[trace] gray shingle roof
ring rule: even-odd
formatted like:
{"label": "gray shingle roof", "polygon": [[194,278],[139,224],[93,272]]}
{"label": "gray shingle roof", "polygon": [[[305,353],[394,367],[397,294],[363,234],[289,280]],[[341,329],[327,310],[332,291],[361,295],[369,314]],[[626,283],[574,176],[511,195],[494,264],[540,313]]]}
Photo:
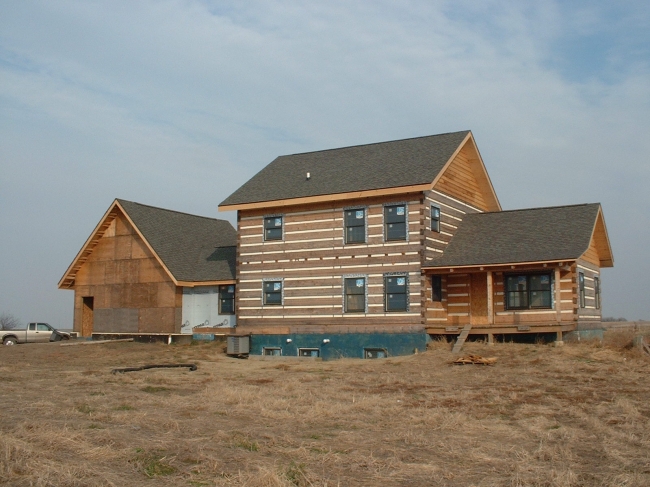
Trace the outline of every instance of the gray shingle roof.
{"label": "gray shingle roof", "polygon": [[[283,156],[278,157],[222,202],[222,206],[369,190],[431,183],[470,131],[457,132],[423,137]],[[311,175],[310,179],[305,178],[308,171]]]}
{"label": "gray shingle roof", "polygon": [[425,263],[424,267],[444,267],[566,260],[577,259],[588,249],[600,206],[598,203],[567,206],[515,210],[498,212],[469,214],[465,216],[456,233],[441,257]]}
{"label": "gray shingle roof", "polygon": [[194,282],[235,279],[236,245],[236,231],[228,221],[193,215],[149,206],[124,200],[118,199],[119,203],[170,271],[178,281],[189,281]]}

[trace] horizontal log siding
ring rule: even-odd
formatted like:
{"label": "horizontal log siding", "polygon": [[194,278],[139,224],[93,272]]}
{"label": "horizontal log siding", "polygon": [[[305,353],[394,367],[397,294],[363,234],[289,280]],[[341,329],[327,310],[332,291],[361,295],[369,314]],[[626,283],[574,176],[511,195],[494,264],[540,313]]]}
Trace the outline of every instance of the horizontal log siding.
{"label": "horizontal log siding", "polygon": [[[469,324],[471,319],[471,304],[472,294],[471,289],[470,274],[447,274],[442,276],[442,302],[438,303],[431,302],[431,280],[427,277],[424,306],[425,310],[426,325],[431,327],[454,326]],[[505,310],[504,281],[504,272],[493,272],[492,292],[493,314],[493,327],[525,325],[558,324],[557,309]],[[576,322],[578,313],[577,275],[575,265],[567,269],[560,269],[560,298],[561,324],[568,324]],[[511,271],[526,273],[538,271],[551,272],[555,277],[555,268],[528,266],[524,269],[516,269]],[[586,312],[585,316],[594,316]],[[488,325],[480,324],[481,328]],[[552,297],[555,301],[555,292]]]}
{"label": "horizontal log siding", "polygon": [[[459,200],[450,197],[439,191],[432,190],[425,192],[423,228],[424,236],[425,260],[431,260],[441,256],[449,242],[450,242],[465,214],[479,212],[480,210]],[[441,212],[440,227],[441,232],[435,232],[431,230],[431,205],[439,206]]]}
{"label": "horizontal log siding", "polygon": [[455,158],[439,179],[434,188],[459,200],[467,202],[476,208],[487,209],[488,205],[485,198],[484,191],[487,189],[478,182],[476,175],[476,169],[474,166],[479,163],[474,153],[473,155],[466,145]]}
{"label": "horizontal log siding", "polygon": [[[557,323],[557,309],[538,309],[516,310],[506,310],[504,288],[504,272],[494,272],[493,283],[494,322],[495,326],[527,324],[552,324]],[[560,307],[562,323],[569,323],[575,321],[575,278],[572,270],[560,270],[560,291],[561,298]],[[519,271],[515,269],[511,272],[528,273],[538,271],[551,272],[554,277],[554,268],[549,267],[545,268],[541,267],[537,269],[531,268]],[[552,297],[555,301],[555,292]],[[555,302],[554,306],[559,305]],[[553,284],[557,286],[558,282]]]}
{"label": "horizontal log siding", "polygon": [[[601,294],[601,309],[595,308],[595,294],[594,277],[600,277],[600,267],[584,259],[579,259],[576,263],[576,298],[577,316],[579,323],[592,321],[597,322],[601,322],[602,298],[602,291]],[[577,272],[583,272],[585,277],[585,307],[581,309],[579,298],[579,283],[577,276]],[[602,280],[601,282],[601,292],[602,290]]]}
{"label": "horizontal log siding", "polygon": [[[291,331],[320,333],[341,330],[349,332],[402,331],[422,328],[421,303],[422,224],[424,211],[421,193],[407,196],[347,202],[343,205],[323,204],[262,211],[240,211],[238,218],[239,234],[238,238],[237,301],[238,329],[255,333],[286,333],[288,326]],[[402,272],[409,275],[409,312],[384,312],[383,275],[389,272]],[[407,203],[408,241],[386,241],[384,237],[383,207],[385,203]],[[343,278],[348,275],[367,276],[367,313],[343,313]],[[345,244],[343,210],[354,207],[367,208],[367,244]],[[284,291],[282,306],[263,306],[262,283],[265,278],[283,279]],[[283,240],[265,242],[263,236],[263,219],[265,215],[283,215]]]}

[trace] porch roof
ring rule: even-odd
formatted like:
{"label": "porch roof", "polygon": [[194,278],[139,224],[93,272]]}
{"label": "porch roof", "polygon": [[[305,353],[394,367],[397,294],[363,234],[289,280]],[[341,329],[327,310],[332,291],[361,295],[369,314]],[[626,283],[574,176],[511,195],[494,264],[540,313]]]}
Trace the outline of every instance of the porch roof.
{"label": "porch roof", "polygon": [[580,258],[589,248],[598,217],[602,217],[600,203],[566,206],[526,209],[465,215],[450,243],[439,258],[426,262],[423,267],[428,268],[459,267],[574,260]]}

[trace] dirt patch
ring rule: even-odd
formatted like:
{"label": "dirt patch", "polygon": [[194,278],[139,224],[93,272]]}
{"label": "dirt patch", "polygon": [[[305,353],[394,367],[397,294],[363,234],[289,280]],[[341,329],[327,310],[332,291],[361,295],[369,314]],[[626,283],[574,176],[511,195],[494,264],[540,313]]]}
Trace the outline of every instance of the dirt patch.
{"label": "dirt patch", "polygon": [[[462,353],[499,357],[495,366],[451,366],[450,344],[437,344],[419,355],[376,360],[302,361],[290,364],[226,358],[221,344],[176,345],[119,343],[88,347],[28,346],[0,348],[0,484],[17,485],[102,486],[106,485],[259,486],[592,486],[650,486],[650,360],[629,345],[629,337],[614,333],[606,343],[576,343],[557,348],[545,345],[467,343]],[[180,362],[198,363],[198,370],[156,369],[112,375],[112,368]]]}

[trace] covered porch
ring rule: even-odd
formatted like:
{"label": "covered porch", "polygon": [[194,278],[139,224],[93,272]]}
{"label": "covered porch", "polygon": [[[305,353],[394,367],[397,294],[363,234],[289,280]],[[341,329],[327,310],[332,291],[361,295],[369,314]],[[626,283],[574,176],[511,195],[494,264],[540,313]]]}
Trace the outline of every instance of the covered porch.
{"label": "covered porch", "polygon": [[425,304],[425,329],[431,335],[457,335],[470,324],[469,334],[480,335],[531,333],[561,333],[576,330],[578,310],[576,279],[576,262],[552,262],[482,266],[460,266],[432,269],[425,269],[430,292]]}

